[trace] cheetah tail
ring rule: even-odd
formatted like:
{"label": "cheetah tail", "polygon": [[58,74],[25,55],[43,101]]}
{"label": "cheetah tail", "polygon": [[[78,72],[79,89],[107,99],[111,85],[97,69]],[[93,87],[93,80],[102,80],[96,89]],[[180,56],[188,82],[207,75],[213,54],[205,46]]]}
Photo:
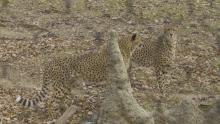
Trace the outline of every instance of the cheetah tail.
{"label": "cheetah tail", "polygon": [[48,93],[48,89],[45,87],[43,87],[42,90],[37,93],[36,92],[36,96],[35,94],[31,99],[25,98],[19,95],[16,99],[16,103],[20,104],[26,107],[32,108],[36,107],[39,102],[42,102],[47,95]]}

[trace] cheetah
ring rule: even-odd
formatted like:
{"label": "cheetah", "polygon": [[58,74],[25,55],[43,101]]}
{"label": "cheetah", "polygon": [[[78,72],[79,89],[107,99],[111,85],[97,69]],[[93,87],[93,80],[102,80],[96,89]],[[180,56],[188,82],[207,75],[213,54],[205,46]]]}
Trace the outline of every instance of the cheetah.
{"label": "cheetah", "polygon": [[[42,89],[31,98],[30,99],[26,98],[23,97],[19,95],[16,100],[16,102],[24,106],[29,107],[36,107],[39,102],[43,102],[49,91],[52,87],[52,95],[56,99],[61,99],[61,101],[67,96],[70,94],[72,84],[79,79],[81,79],[85,81],[93,82],[97,82],[104,81],[107,79],[107,67],[108,63],[106,43],[104,46],[96,50],[86,53],[79,55],[68,57],[70,56],[64,57],[59,57],[55,58],[51,61],[46,64],[45,64],[43,72],[43,80]],[[119,47],[123,57],[125,64],[130,62],[129,61],[129,57],[130,59],[131,54],[141,41],[138,37],[137,39],[137,34],[135,33],[131,36],[120,36],[119,40],[118,41]]]}
{"label": "cheetah", "polygon": [[163,77],[167,74],[173,65],[174,64],[175,54],[177,42],[176,28],[169,26],[165,26],[164,29],[163,33],[155,40],[156,39],[151,38],[146,41],[141,43],[139,47],[133,52],[131,59],[131,63],[130,67],[136,65],[136,66],[147,67],[154,67],[158,85],[159,90],[162,90],[162,86],[165,82]]}

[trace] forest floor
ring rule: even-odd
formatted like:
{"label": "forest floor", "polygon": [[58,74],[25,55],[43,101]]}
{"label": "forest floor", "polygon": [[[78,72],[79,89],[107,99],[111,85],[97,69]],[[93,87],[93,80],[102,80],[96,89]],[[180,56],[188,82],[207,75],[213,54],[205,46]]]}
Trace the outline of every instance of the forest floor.
{"label": "forest floor", "polygon": [[[183,98],[189,98],[195,101],[202,111],[206,111],[213,105],[220,94],[220,21],[220,1],[214,1],[211,5],[208,1],[194,1],[182,0],[178,1],[168,0],[157,1],[153,0],[135,0],[133,8],[133,14],[127,12],[126,4],[121,0],[84,0],[76,0],[70,3],[70,8],[61,0],[56,0],[52,3],[46,0],[18,0],[14,1],[9,1],[8,5],[0,6],[0,13],[0,119],[0,123],[7,124],[41,124],[52,120],[52,118],[48,118],[44,109],[32,110],[20,106],[15,103],[16,95],[30,96],[40,88],[42,83],[42,69],[44,64],[55,56],[63,55],[67,55],[71,56],[95,49],[103,45],[108,38],[109,29],[114,29],[120,34],[129,34],[136,31],[144,39],[151,37],[158,37],[162,30],[165,19],[169,19],[178,26],[177,34],[178,40],[175,62],[176,67],[173,71],[173,79],[166,90],[169,95],[166,101],[166,108],[171,108],[177,106]],[[142,107],[151,111],[155,110],[155,103],[159,92],[157,87],[153,68],[136,67],[132,69],[132,74],[136,81],[132,82],[133,94]],[[80,89],[73,90],[75,104],[79,109],[73,118],[72,124],[78,124],[84,120],[97,113],[104,89],[103,83],[94,83]]]}

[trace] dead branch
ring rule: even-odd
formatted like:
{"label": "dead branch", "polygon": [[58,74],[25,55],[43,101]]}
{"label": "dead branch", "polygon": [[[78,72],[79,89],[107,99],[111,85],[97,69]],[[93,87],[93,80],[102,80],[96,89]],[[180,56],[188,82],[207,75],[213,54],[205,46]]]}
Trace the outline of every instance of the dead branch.
{"label": "dead branch", "polygon": [[77,107],[73,105],[69,107],[63,114],[56,122],[55,124],[67,124],[69,119],[69,117],[70,119],[75,112],[76,114],[77,108]]}

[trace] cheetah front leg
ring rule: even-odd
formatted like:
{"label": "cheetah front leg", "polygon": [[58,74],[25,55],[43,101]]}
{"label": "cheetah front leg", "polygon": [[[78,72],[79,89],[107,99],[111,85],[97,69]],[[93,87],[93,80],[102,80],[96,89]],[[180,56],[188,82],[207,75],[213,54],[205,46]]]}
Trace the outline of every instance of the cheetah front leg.
{"label": "cheetah front leg", "polygon": [[168,87],[170,84],[171,79],[170,75],[170,71],[171,67],[169,66],[164,66],[160,67],[156,67],[155,71],[156,70],[155,74],[156,72],[157,86],[159,87],[157,87],[162,96],[164,97],[168,95]]}

